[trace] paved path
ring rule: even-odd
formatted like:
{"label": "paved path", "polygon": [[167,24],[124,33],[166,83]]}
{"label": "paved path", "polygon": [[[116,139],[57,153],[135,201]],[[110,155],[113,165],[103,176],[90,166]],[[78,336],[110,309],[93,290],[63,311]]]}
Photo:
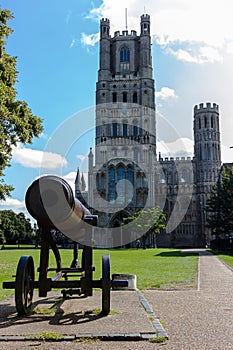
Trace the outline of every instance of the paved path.
{"label": "paved path", "polygon": [[233,271],[228,268],[217,258],[213,255],[200,249],[198,285],[198,290],[176,291],[146,291],[145,295],[150,304],[159,318],[165,322],[165,328],[170,338],[166,345],[162,349],[177,350],[228,350],[233,349]]}
{"label": "paved path", "polygon": [[169,350],[233,350],[233,271],[227,267],[214,256],[208,253],[203,250],[199,250],[200,257],[199,262],[198,287],[196,290],[170,291],[146,290],[145,293],[146,298],[161,321],[165,322],[165,328],[169,336],[169,340],[165,343],[161,344],[149,343],[148,341],[128,342],[98,342],[82,344],[70,342],[50,343],[37,342],[22,344],[19,342],[0,344],[0,350],[18,349],[22,346],[27,349],[52,350],[61,350],[72,349],[105,350],[109,349],[120,350],[150,350],[154,349]]}

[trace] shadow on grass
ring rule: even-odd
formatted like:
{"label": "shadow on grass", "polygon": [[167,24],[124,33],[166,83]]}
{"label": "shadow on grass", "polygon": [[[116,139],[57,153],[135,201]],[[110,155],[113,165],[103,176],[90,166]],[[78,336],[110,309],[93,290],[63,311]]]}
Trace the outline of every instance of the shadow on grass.
{"label": "shadow on grass", "polygon": [[164,257],[185,257],[196,256],[198,255],[198,251],[197,253],[192,252],[188,253],[190,252],[173,251],[169,251],[167,252],[163,252],[156,254],[155,255],[155,256]]}

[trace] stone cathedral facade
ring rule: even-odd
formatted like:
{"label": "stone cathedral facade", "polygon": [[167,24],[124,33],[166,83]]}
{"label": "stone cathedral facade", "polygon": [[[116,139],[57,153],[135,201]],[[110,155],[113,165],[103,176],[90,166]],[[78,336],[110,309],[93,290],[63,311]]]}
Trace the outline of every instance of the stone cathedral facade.
{"label": "stone cathedral facade", "polygon": [[[75,185],[76,197],[83,201],[94,213],[98,213],[100,227],[109,229],[120,226],[124,217],[130,216],[136,211],[157,206],[165,211],[167,218],[167,225],[165,230],[157,235],[156,240],[157,246],[164,247],[192,247],[203,246],[209,242],[210,237],[205,224],[205,217],[204,206],[211,187],[217,180],[221,164],[220,134],[219,127],[219,106],[214,103],[199,104],[194,107],[193,121],[194,129],[194,157],[166,158],[156,152],[156,116],[155,93],[151,52],[150,18],[149,14],[143,14],[140,19],[140,35],[134,30],[115,31],[113,38],[110,34],[110,20],[101,18],[100,25],[100,53],[98,79],[96,86],[96,123],[95,150],[89,152],[88,191],[85,191],[85,183],[78,170]],[[149,246],[154,246],[154,238],[150,237],[147,242]]]}

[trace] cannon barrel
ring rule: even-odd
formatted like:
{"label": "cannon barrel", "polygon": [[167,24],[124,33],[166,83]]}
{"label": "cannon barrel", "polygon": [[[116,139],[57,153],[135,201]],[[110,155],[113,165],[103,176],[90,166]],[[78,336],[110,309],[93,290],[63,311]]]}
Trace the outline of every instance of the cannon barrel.
{"label": "cannon barrel", "polygon": [[90,212],[78,199],[74,198],[73,192],[69,184],[64,179],[54,175],[46,175],[34,181],[29,187],[26,193],[25,201],[28,212],[37,220],[39,226],[44,225],[49,225],[57,228],[66,235],[70,230],[77,229],[77,225],[83,220],[86,215],[90,215]]}

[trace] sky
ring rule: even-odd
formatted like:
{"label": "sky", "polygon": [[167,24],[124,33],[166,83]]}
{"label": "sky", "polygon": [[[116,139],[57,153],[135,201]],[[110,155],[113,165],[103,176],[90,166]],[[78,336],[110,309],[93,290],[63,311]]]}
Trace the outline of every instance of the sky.
{"label": "sky", "polygon": [[157,150],[163,156],[193,156],[193,109],[195,105],[208,102],[217,103],[220,109],[220,124],[222,147],[222,162],[229,162],[233,161],[233,138],[232,134],[233,126],[233,26],[232,22],[233,4],[232,0],[148,0],[144,2],[137,0],[94,0],[90,1],[64,0],[35,1],[31,0],[0,0],[0,7],[9,9],[15,17],[8,23],[14,31],[7,40],[6,51],[13,56],[17,56],[18,81],[16,87],[18,94],[17,98],[26,101],[34,114],[43,119],[44,130],[40,137],[34,139],[33,144],[27,145],[18,144],[14,150],[10,168],[6,170],[5,182],[15,187],[11,197],[0,203],[0,209],[11,209],[17,212],[25,210],[24,197],[28,187],[39,175],[51,173],[63,176],[74,187],[75,172],[79,166],[86,176],[87,166],[86,158],[90,147],[94,147],[94,121],[95,89],[98,76],[99,54],[99,22],[101,17],[110,18],[110,33],[112,37],[116,30],[124,30],[126,26],[125,10],[127,7],[127,22],[128,30],[135,30],[140,34],[140,16],[145,12],[150,15],[151,23],[153,73],[156,88],[157,132]]}

